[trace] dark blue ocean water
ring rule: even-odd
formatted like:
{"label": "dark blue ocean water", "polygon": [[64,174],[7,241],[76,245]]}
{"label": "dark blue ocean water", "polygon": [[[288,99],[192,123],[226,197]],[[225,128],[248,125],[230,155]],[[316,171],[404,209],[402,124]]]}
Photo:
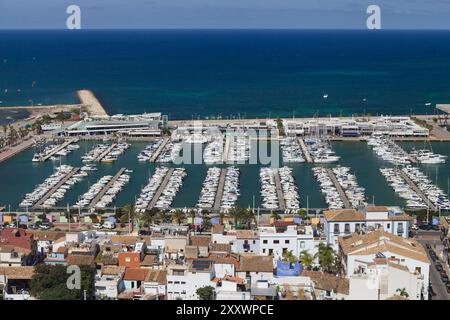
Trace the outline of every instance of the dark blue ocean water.
{"label": "dark blue ocean water", "polygon": [[[76,102],[75,90],[82,88],[92,89],[111,113],[134,113],[158,111],[168,114],[173,119],[222,115],[248,117],[286,116],[300,116],[362,113],[383,114],[418,113],[433,113],[424,103],[450,103],[450,31],[277,31],[273,30],[221,31],[215,30],[83,31],[0,31],[0,97],[1,105],[20,105]],[[328,99],[322,98],[325,93],[329,95]]]}

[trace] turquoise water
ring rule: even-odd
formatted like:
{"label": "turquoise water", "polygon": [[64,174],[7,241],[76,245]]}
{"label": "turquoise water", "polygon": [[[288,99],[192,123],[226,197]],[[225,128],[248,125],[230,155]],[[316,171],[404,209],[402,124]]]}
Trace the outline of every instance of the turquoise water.
{"label": "turquoise water", "polygon": [[[398,198],[379,172],[378,168],[390,165],[378,158],[364,142],[333,142],[332,147],[341,158],[339,164],[350,167],[352,171],[356,176],[360,185],[366,189],[366,195],[370,203],[375,199],[375,204],[394,205],[404,205],[403,200]],[[79,196],[86,192],[100,177],[107,174],[114,175],[120,168],[125,167],[132,170],[130,183],[119,194],[114,204],[118,206],[133,202],[158,164],[138,162],[136,156],[147,144],[146,142],[132,142],[132,146],[114,163],[97,163],[98,171],[91,172],[91,174],[69,191],[59,205],[63,206],[74,204]],[[0,205],[10,205],[15,209],[25,193],[33,191],[35,185],[41,183],[54,169],[60,163],[49,161],[42,163],[32,163],[31,159],[35,150],[30,149],[6,161],[0,165]],[[294,176],[299,187],[302,206],[306,207],[308,198],[310,208],[325,208],[326,204],[311,170],[312,164],[303,163],[301,164],[287,164],[293,168]],[[180,191],[174,200],[173,207],[192,207],[196,204],[208,166],[207,165],[185,165],[188,174]],[[245,207],[252,206],[255,197],[255,206],[259,206],[260,200],[259,164],[238,165],[241,169],[241,196],[238,201],[238,205]],[[450,162],[445,164],[422,166],[423,170],[435,181],[437,169],[438,175],[438,185],[447,191],[450,168]],[[93,146],[94,142],[84,142],[79,143],[81,148],[63,158],[62,163],[78,166],[82,165],[81,156]],[[436,142],[432,144],[434,151],[450,156],[450,150],[447,143]],[[423,143],[400,143],[406,148],[417,147],[423,147]]]}
{"label": "turquoise water", "polygon": [[[130,30],[93,31],[83,30],[79,32],[57,31],[0,31],[0,99],[4,105],[29,105],[77,102],[75,91],[84,88],[92,89],[110,113],[136,113],[160,111],[175,119],[187,119],[210,116],[235,117],[300,116],[364,113],[385,114],[434,113],[425,103],[450,103],[450,31],[387,31],[373,32],[365,31],[295,30]],[[325,92],[330,96],[323,100]]]}

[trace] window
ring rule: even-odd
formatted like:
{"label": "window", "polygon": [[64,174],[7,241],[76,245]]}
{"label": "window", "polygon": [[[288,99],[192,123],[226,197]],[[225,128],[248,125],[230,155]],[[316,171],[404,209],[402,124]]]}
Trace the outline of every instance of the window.
{"label": "window", "polygon": [[334,224],[334,234],[339,234],[339,224]]}
{"label": "window", "polygon": [[263,244],[267,244],[268,242],[268,240],[263,240]]}
{"label": "window", "polygon": [[348,223],[346,223],[344,228],[344,232],[347,234],[351,233],[350,232],[350,224]]}
{"label": "window", "polygon": [[248,240],[244,240],[244,245],[248,245]]}
{"label": "window", "polygon": [[390,223],[387,223],[387,229],[389,230],[391,226]]}
{"label": "window", "polygon": [[131,258],[129,257],[125,257],[125,262],[131,262]]}
{"label": "window", "polygon": [[187,283],[185,281],[181,281],[181,284],[184,285]]}
{"label": "window", "polygon": [[253,244],[256,244],[256,240],[253,240]]}
{"label": "window", "polygon": [[305,241],[300,241],[300,248],[305,248]]}
{"label": "window", "polygon": [[285,240],[285,244],[289,244],[290,242],[290,240]]}
{"label": "window", "polygon": [[262,253],[265,254],[266,253],[266,249],[262,249]]}
{"label": "window", "polygon": [[272,255],[273,253],[273,249],[269,249],[269,255]]}
{"label": "window", "polygon": [[279,240],[273,240],[274,245],[275,244],[279,244]]}
{"label": "window", "polygon": [[358,233],[360,232],[360,224],[358,223],[356,224],[355,225],[355,232]]}

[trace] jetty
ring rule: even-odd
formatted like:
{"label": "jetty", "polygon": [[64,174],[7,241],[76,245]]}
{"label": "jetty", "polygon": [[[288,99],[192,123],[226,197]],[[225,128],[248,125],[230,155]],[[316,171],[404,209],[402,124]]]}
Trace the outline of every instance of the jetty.
{"label": "jetty", "polygon": [[432,211],[438,211],[438,209],[428,198],[417,186],[408,176],[403,170],[399,169],[397,169],[400,174],[402,177],[408,184],[425,203]]}
{"label": "jetty", "polygon": [[220,211],[220,207],[224,189],[224,186],[227,169],[223,168],[222,167],[221,171],[217,190],[214,203],[213,210],[217,212]]}
{"label": "jetty", "polygon": [[99,162],[108,154],[118,145],[114,143],[113,144],[112,143],[108,149],[107,149],[97,157],[93,160],[96,162]]}
{"label": "jetty", "polygon": [[100,200],[103,196],[112,186],[117,180],[124,172],[127,169],[125,168],[121,168],[117,173],[102,189],[95,197],[91,202],[89,206],[89,208],[94,208],[95,206]]}
{"label": "jetty", "polygon": [[335,187],[338,192],[341,199],[344,204],[344,208],[346,209],[350,209],[351,207],[351,205],[341,186],[337,180],[337,179],[334,173],[331,169],[327,168],[327,172],[333,183]]}
{"label": "jetty", "polygon": [[148,206],[147,209],[152,209],[156,204],[162,193],[166,187],[169,181],[169,180],[173,173],[175,169],[174,168],[170,168],[166,174],[166,175],[161,183],[161,184],[155,194]]}
{"label": "jetty", "polygon": [[64,184],[74,175],[81,169],[77,167],[75,168],[74,168],[62,179],[52,188],[33,206],[33,209],[42,209],[43,207],[42,206],[44,202],[48,199]]}
{"label": "jetty", "polygon": [[61,150],[65,148],[69,145],[78,141],[80,140],[77,138],[72,138],[57,146],[45,155],[46,156],[41,157],[41,162],[43,162],[47,160],[55,154]]}
{"label": "jetty", "polygon": [[91,90],[77,90],[77,95],[81,103],[81,104],[85,106],[89,114],[93,116],[103,116],[107,117],[108,115],[104,108]]}
{"label": "jetty", "polygon": [[157,159],[164,148],[170,139],[170,137],[165,137],[163,141],[156,151],[154,153],[152,156],[149,160],[149,162],[156,162]]}
{"label": "jetty", "polygon": [[228,156],[230,145],[231,140],[231,136],[227,134],[226,137],[224,149],[223,156],[223,163],[226,163],[228,160]]}
{"label": "jetty", "polygon": [[298,142],[305,158],[306,162],[311,163],[313,163],[313,160],[305,143],[303,139],[304,138],[298,137]]}
{"label": "jetty", "polygon": [[279,175],[278,169],[275,169],[274,172],[274,176],[275,184],[277,195],[279,202],[279,206],[280,210],[285,210],[285,203],[284,196],[283,192]]}

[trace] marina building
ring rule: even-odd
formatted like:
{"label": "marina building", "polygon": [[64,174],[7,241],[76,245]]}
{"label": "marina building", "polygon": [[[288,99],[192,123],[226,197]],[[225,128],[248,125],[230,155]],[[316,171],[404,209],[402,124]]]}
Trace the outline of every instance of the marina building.
{"label": "marina building", "polygon": [[283,122],[284,132],[289,136],[327,135],[343,137],[356,137],[369,135],[373,134],[378,135],[384,135],[394,137],[425,137],[429,136],[429,130],[414,122],[410,117],[400,116],[382,116],[378,117],[352,118],[331,118],[303,119],[285,119]]}
{"label": "marina building", "polygon": [[409,222],[411,218],[398,207],[374,206],[370,206],[360,209],[341,209],[324,211],[324,231],[328,244],[332,245],[336,251],[338,248],[338,238],[344,236],[348,236],[354,233],[362,233],[380,229],[400,237],[407,238]]}
{"label": "marina building", "polygon": [[150,114],[134,115],[115,115],[108,117],[104,117],[86,118],[71,125],[63,131],[62,135],[69,136],[82,136],[105,135],[116,133],[131,136],[160,136],[163,123],[160,113],[148,113]]}

